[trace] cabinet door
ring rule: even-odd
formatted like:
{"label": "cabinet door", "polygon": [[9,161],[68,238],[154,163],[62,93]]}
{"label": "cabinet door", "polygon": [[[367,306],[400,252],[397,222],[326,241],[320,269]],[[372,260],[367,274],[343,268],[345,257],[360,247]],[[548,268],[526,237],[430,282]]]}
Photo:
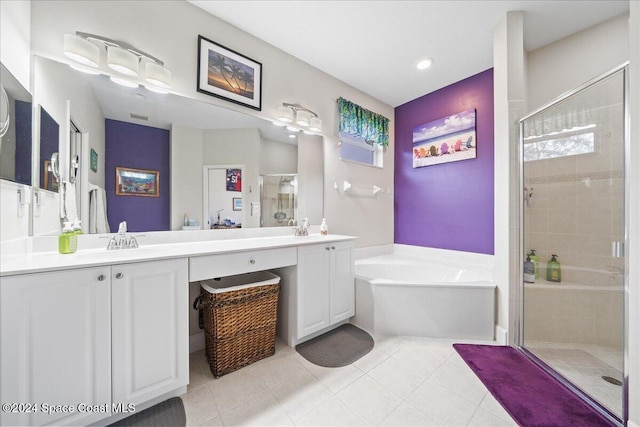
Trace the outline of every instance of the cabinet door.
{"label": "cabinet door", "polygon": [[331,248],[330,255],[331,259],[330,278],[330,323],[332,324],[350,318],[355,314],[354,301],[354,290],[355,290],[354,277],[353,242],[336,242],[331,244]]}
{"label": "cabinet door", "polygon": [[329,276],[330,246],[326,244],[319,245],[303,246],[298,248],[298,281],[297,285],[298,299],[298,316],[297,339],[329,326]]}
{"label": "cabinet door", "polygon": [[[37,412],[8,413],[3,410],[0,414],[0,425],[85,425],[111,415],[111,337],[110,314],[110,267],[99,267],[46,273],[30,274],[1,278],[0,295],[0,402],[5,403],[17,403],[36,404]],[[90,405],[101,405],[102,412],[92,413],[81,412],[80,403]],[[71,405],[54,414],[45,413],[43,404],[52,405]],[[72,408],[74,412],[62,412]]]}
{"label": "cabinet door", "polygon": [[177,259],[112,266],[112,291],[113,363],[112,367],[113,385],[113,400],[115,404],[140,403],[187,385],[188,381],[188,263],[187,259]]}

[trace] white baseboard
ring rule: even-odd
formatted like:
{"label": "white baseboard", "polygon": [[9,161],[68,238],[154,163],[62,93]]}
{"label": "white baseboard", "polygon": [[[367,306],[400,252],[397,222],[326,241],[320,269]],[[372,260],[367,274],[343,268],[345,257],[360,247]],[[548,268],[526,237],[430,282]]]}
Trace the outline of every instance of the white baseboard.
{"label": "white baseboard", "polygon": [[500,326],[496,324],[495,333],[495,340],[498,345],[508,345],[508,331]]}
{"label": "white baseboard", "polygon": [[193,353],[197,351],[205,348],[205,337],[204,332],[200,332],[200,333],[194,335],[190,335],[189,338],[189,353]]}

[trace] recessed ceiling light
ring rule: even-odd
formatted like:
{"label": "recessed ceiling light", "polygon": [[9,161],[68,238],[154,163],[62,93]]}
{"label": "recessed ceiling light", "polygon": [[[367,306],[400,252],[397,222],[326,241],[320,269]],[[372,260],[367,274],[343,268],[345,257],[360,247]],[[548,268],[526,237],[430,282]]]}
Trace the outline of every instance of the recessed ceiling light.
{"label": "recessed ceiling light", "polygon": [[428,57],[421,60],[416,64],[416,68],[419,70],[424,70],[428,68],[432,65],[434,61],[433,58]]}

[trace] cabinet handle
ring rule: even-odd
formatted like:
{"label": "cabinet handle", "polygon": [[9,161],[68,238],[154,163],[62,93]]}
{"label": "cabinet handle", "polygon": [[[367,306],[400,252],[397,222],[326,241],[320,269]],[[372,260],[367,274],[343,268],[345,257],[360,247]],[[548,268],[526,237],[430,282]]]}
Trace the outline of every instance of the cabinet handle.
{"label": "cabinet handle", "polygon": [[249,263],[252,265],[255,264],[256,260],[255,262],[255,259],[250,259]]}
{"label": "cabinet handle", "polygon": [[325,250],[328,251],[330,250],[330,247],[326,247]]}
{"label": "cabinet handle", "polygon": [[101,275],[103,274],[99,275],[97,279],[99,280],[97,281],[104,281],[106,279],[105,275]]}
{"label": "cabinet handle", "polygon": [[121,273],[118,273],[115,275],[116,279],[120,279],[124,277],[124,274],[120,272]]}
{"label": "cabinet handle", "polygon": [[335,246],[331,246],[331,249],[334,250],[335,250]]}

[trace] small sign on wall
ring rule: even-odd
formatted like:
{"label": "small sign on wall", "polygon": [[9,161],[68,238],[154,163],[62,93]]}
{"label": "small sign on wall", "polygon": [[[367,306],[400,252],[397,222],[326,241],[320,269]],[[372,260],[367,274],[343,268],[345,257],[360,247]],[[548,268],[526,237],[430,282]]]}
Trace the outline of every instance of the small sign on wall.
{"label": "small sign on wall", "polygon": [[476,158],[476,109],[471,109],[416,126],[413,130],[413,168],[428,166],[456,161]]}
{"label": "small sign on wall", "polygon": [[226,191],[234,191],[238,192],[242,191],[241,182],[242,181],[241,174],[241,169],[226,169]]}

